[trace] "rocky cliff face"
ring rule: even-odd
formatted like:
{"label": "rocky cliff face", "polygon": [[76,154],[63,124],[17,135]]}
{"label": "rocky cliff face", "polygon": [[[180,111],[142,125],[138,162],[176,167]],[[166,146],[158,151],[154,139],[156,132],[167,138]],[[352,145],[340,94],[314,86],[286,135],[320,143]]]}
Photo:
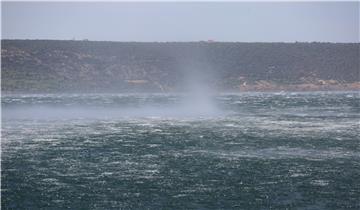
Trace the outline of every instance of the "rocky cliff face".
{"label": "rocky cliff face", "polygon": [[359,89],[359,50],[360,44],[304,43],[215,43],[202,42],[182,43],[134,43],[112,42],[68,41],[29,40],[2,40],[1,58],[2,62],[2,90],[6,92],[157,92],[180,91],[186,88],[186,81],[191,75],[195,75],[206,78],[206,82],[215,88],[223,91],[309,90],[336,90]]}

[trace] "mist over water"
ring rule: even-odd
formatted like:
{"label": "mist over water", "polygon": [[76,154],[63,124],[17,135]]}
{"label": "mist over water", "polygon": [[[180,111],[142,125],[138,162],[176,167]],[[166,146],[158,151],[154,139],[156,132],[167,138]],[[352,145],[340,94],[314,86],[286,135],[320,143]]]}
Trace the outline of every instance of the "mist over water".
{"label": "mist over water", "polygon": [[[4,120],[15,119],[31,119],[40,120],[45,119],[50,120],[73,119],[112,119],[135,118],[202,118],[217,117],[226,114],[216,105],[215,96],[201,89],[198,89],[193,91],[180,94],[114,94],[108,95],[96,94],[88,95],[84,94],[72,95],[38,95],[21,97],[14,100],[10,100],[4,103],[2,116]],[[38,101],[32,101],[35,99],[41,99]],[[10,106],[14,101],[15,103]]]}
{"label": "mist over water", "polygon": [[[4,109],[3,119],[47,119],[51,120],[62,119],[112,119],[135,118],[187,118],[210,117],[215,117],[221,114],[219,110],[207,104],[202,108],[199,106],[199,102],[193,101],[184,101],[178,105],[174,105],[146,106],[146,105],[135,108],[123,107],[83,107],[79,106],[67,107],[42,106],[36,107],[28,107]],[[197,103],[195,107],[193,103]],[[202,103],[205,101],[199,101]]]}
{"label": "mist over water", "polygon": [[185,80],[184,84],[185,88],[185,97],[183,98],[182,105],[185,110],[190,113],[194,114],[194,115],[198,114],[209,115],[216,115],[221,114],[221,110],[216,103],[215,99],[216,93],[212,88],[210,83],[212,80],[213,76],[210,71],[201,66],[197,67],[189,67],[184,71],[185,75]]}
{"label": "mist over water", "polygon": [[[36,95],[33,97],[43,99],[38,102],[33,102],[29,97],[19,98],[9,102],[15,102],[15,105],[10,106],[5,102],[4,106],[3,119],[72,119],[94,119],[139,118],[145,117],[158,118],[166,117],[171,118],[188,118],[211,117],[217,117],[226,113],[218,107],[215,99],[216,95],[212,92],[204,85],[192,84],[187,91],[179,94],[112,94],[108,95],[96,94],[56,95]],[[66,103],[56,103],[64,99]]]}
{"label": "mist over water", "polygon": [[[216,93],[211,87],[211,83],[213,76],[204,66],[198,65],[184,65],[182,86],[183,92],[179,93],[157,94],[105,94],[102,96],[110,96],[110,102],[109,98],[103,97],[99,94],[87,94],[59,95],[55,94],[43,95],[36,95],[44,98],[49,97],[53,97],[57,98],[62,96],[69,99],[68,103],[54,103],[54,100],[50,103],[26,104],[19,104],[19,106],[12,106],[8,108],[5,103],[3,118],[8,119],[24,119],[28,118],[33,119],[104,119],[154,117],[187,118],[212,117],[218,117],[226,114],[219,106],[216,101]],[[94,98],[93,102],[89,103],[76,98],[76,96]],[[130,99],[130,102],[121,103],[123,99]]]}

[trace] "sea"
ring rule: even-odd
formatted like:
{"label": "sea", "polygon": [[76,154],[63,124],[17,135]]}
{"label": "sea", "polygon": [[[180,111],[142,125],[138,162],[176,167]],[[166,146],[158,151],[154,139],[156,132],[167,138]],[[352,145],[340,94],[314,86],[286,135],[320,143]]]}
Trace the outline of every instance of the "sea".
{"label": "sea", "polygon": [[183,94],[2,94],[1,157],[1,209],[360,209],[360,92],[251,92],[246,93],[225,93],[202,97],[188,97]]}

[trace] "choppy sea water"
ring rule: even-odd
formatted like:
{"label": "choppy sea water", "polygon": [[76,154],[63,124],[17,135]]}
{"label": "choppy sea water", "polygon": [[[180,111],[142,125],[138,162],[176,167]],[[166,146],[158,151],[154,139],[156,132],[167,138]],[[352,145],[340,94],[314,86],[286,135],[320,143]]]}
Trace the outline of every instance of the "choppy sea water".
{"label": "choppy sea water", "polygon": [[183,103],[179,95],[145,94],[131,95],[121,94],[75,95],[2,95],[2,143],[1,205],[3,209],[210,209],[360,209],[360,136],[359,131],[360,109],[360,94],[355,92],[315,92],[311,93],[263,93],[223,94],[215,97],[213,105],[199,104],[196,100]]}

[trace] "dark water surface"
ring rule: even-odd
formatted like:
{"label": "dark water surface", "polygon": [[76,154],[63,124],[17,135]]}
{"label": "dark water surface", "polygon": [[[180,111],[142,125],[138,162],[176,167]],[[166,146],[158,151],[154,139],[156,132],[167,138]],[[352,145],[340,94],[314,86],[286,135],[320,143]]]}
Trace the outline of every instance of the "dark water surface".
{"label": "dark water surface", "polygon": [[117,95],[113,94],[93,95],[14,95],[2,96],[2,209],[9,209],[215,209],[360,209],[360,137],[359,130],[360,108],[360,95],[354,92],[270,93],[228,94],[216,96],[215,105],[202,104],[197,101],[183,103],[179,95]]}

